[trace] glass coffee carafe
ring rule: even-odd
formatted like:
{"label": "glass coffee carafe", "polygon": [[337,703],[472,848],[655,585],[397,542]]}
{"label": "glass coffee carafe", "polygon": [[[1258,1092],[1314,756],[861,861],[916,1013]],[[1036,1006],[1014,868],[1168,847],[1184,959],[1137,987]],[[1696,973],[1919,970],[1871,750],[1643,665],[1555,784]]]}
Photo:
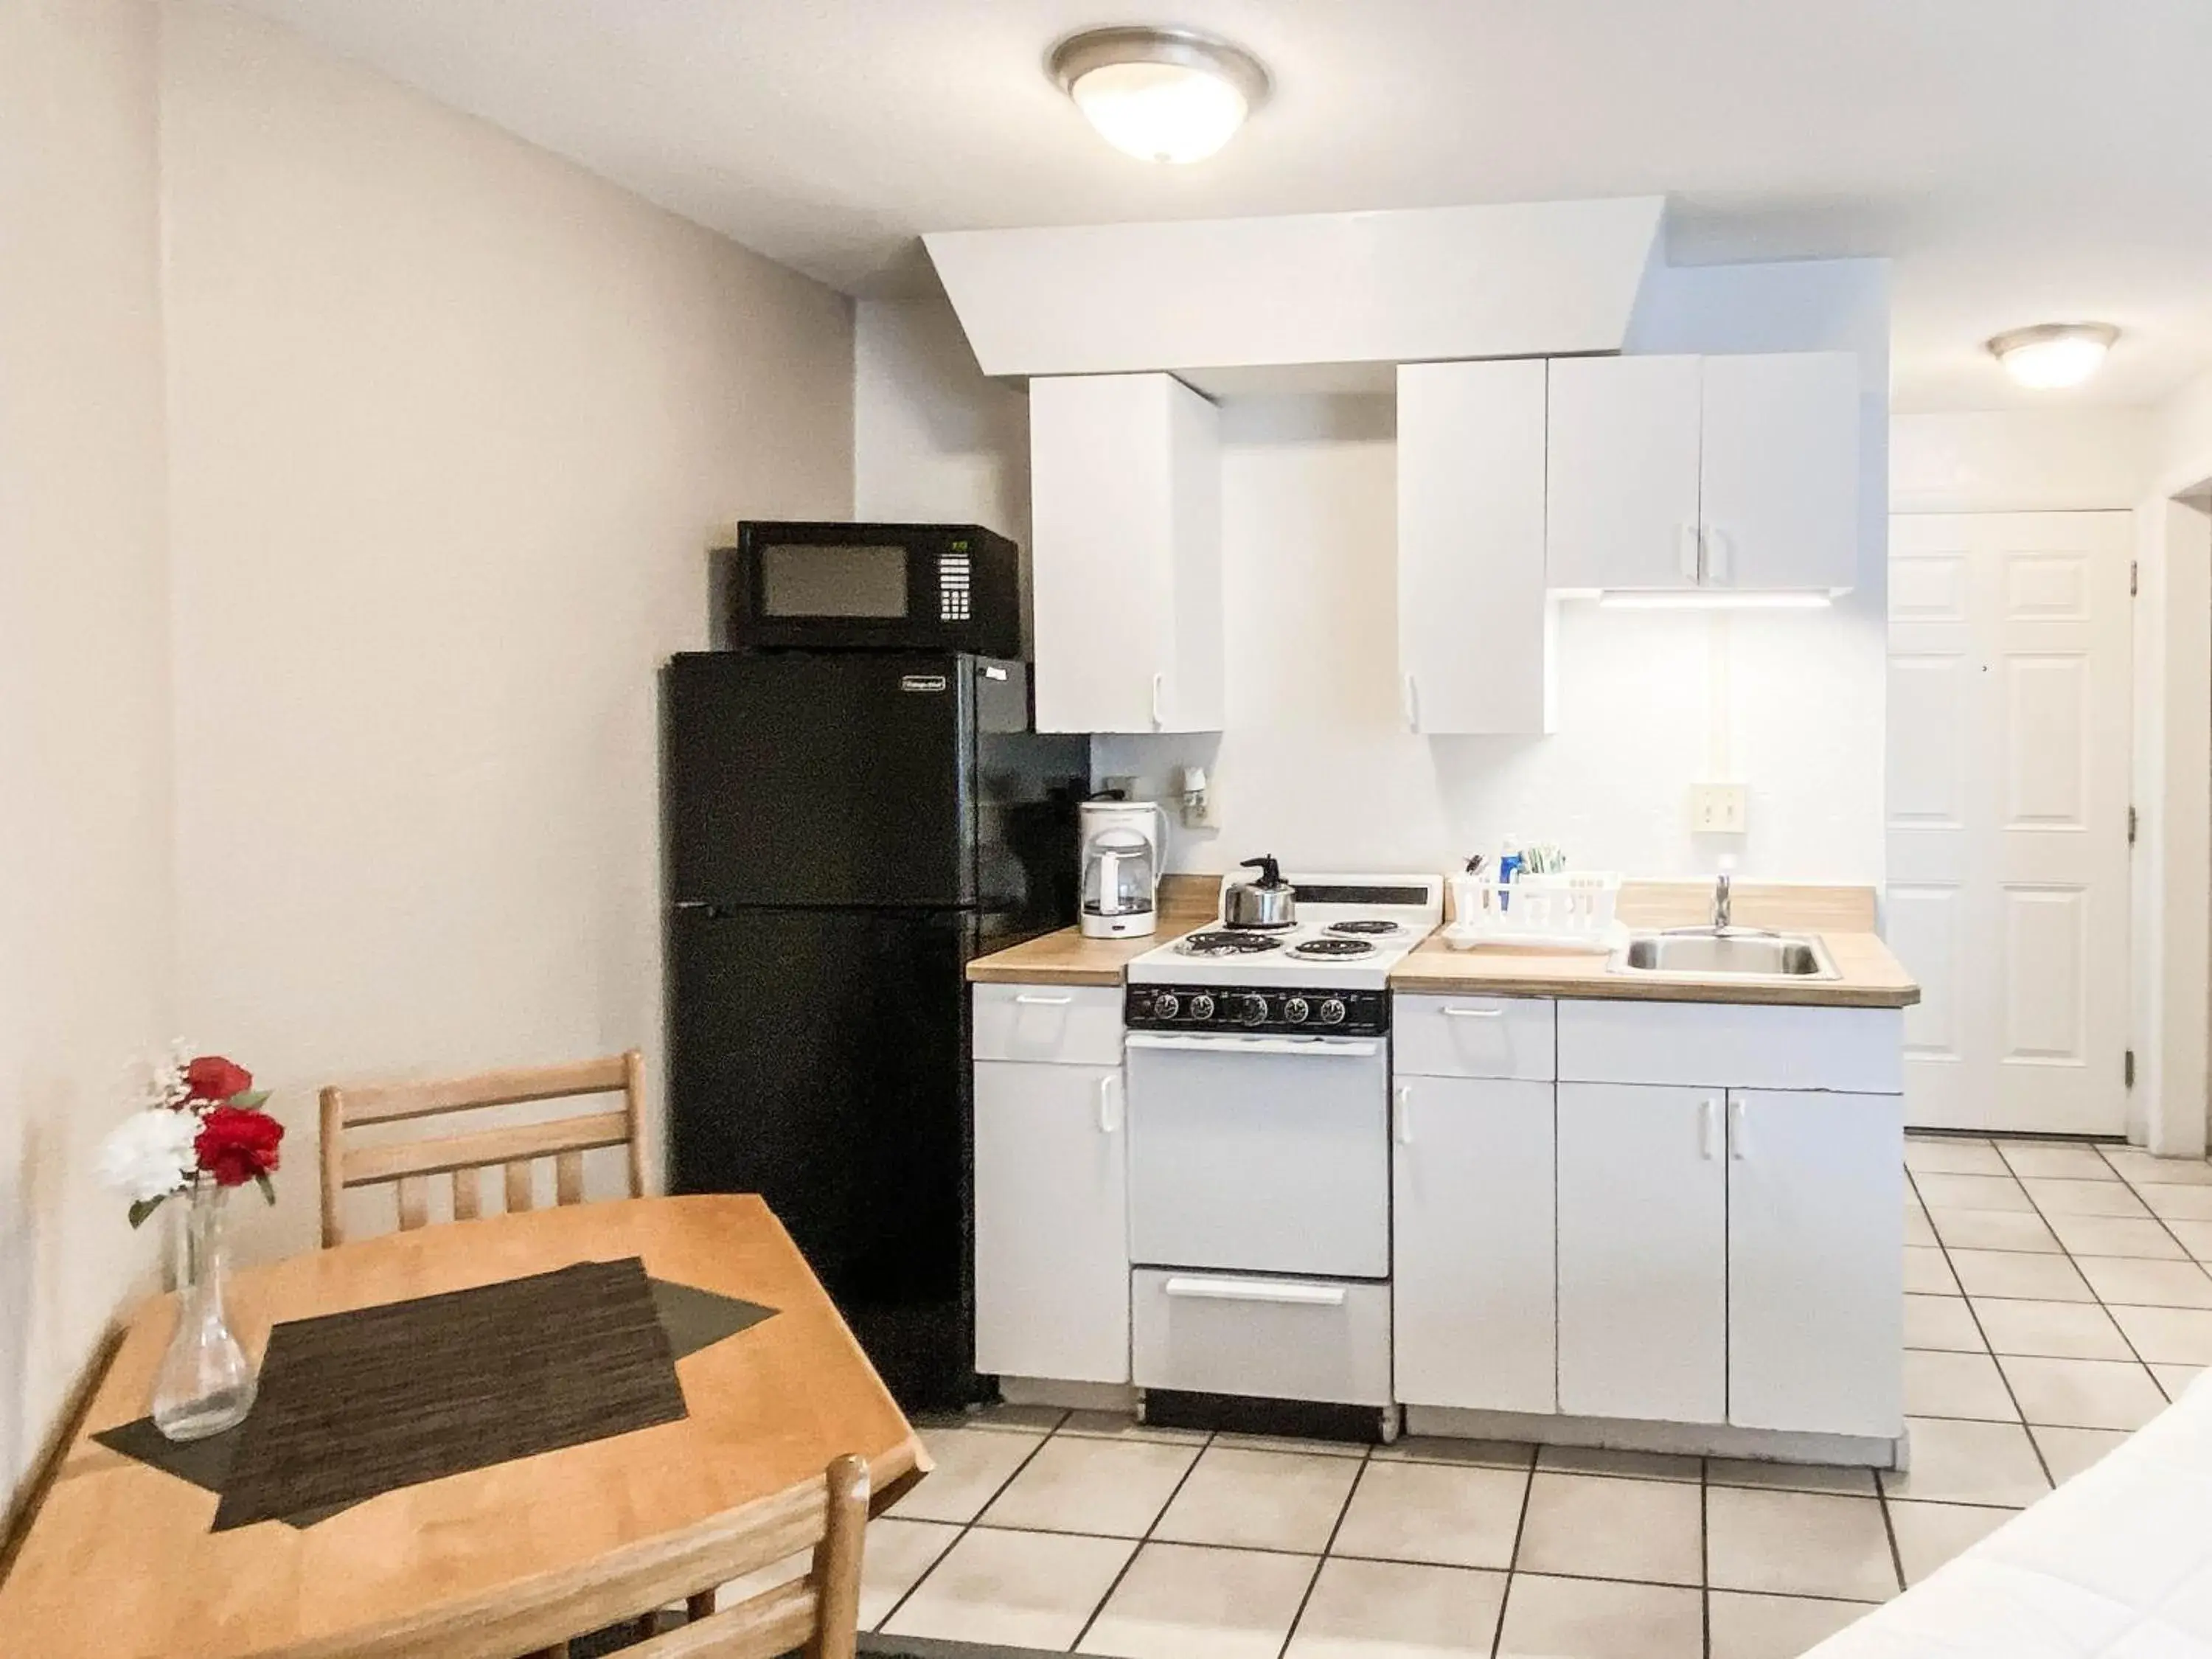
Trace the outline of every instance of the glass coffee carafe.
{"label": "glass coffee carafe", "polygon": [[1111,936],[1145,934],[1152,932],[1157,872],[1152,840],[1135,829],[1117,826],[1102,829],[1091,836],[1085,846],[1081,905],[1088,932],[1102,925]]}

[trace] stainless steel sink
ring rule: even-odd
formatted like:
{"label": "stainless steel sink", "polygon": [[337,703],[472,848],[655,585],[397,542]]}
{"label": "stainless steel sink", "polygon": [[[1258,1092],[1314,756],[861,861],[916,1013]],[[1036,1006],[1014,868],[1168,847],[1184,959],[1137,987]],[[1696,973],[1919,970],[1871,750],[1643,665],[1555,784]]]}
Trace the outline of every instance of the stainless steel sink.
{"label": "stainless steel sink", "polygon": [[1777,933],[1756,930],[1686,929],[1634,934],[1608,963],[1609,972],[1699,978],[1795,980],[1833,979],[1839,976],[1818,936]]}

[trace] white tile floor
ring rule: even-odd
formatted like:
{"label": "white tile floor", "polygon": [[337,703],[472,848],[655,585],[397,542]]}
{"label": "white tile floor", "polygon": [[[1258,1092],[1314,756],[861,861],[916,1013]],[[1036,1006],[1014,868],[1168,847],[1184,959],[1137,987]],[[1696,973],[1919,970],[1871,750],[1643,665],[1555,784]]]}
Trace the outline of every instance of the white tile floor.
{"label": "white tile floor", "polygon": [[863,1618],[885,1633],[1149,1659],[1789,1659],[1936,1567],[2118,1443],[2212,1360],[2212,1169],[2081,1144],[1916,1138],[1908,1142],[1906,1384],[1914,1462],[1905,1475],[1472,1443],[1412,1441],[1372,1449],[1154,1430],[1108,1415],[1006,1409],[925,1432],[939,1468],[869,1533]]}

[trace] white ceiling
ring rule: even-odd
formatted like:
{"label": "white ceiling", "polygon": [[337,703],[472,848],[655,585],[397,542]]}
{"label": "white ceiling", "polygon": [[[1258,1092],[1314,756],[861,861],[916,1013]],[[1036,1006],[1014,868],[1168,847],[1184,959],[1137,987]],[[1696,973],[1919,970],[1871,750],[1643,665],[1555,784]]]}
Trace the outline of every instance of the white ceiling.
{"label": "white ceiling", "polygon": [[[1678,263],[1880,253],[1895,259],[1896,399],[1903,409],[1998,407],[2023,402],[1978,347],[1993,331],[2036,321],[2094,317],[2127,331],[2106,370],[2074,400],[2148,403],[2212,363],[2212,0],[1169,0],[1134,8],[1118,0],[245,0],[245,3],[844,289],[888,294],[920,281],[921,230],[1668,193]],[[1227,34],[1258,53],[1276,76],[1276,96],[1221,156],[1188,169],[1134,162],[1097,141],[1041,70],[1049,43],[1079,27],[1126,21],[1174,21]]]}

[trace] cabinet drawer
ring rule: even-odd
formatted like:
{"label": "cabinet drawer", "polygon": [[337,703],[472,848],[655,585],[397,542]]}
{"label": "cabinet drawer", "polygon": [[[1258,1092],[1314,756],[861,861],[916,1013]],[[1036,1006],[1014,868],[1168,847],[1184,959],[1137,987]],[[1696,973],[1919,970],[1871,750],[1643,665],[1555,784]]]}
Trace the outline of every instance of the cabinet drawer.
{"label": "cabinet drawer", "polygon": [[1139,1268],[1133,1276],[1133,1378],[1139,1387],[1340,1403],[1387,1405],[1390,1399],[1389,1287],[1386,1284]]}
{"label": "cabinet drawer", "polygon": [[1548,999],[1477,996],[1432,996],[1400,994],[1394,1000],[1394,1070],[1400,1074],[1547,1081],[1555,1077],[1555,1003]]}
{"label": "cabinet drawer", "polygon": [[1558,1075],[1561,1081],[1781,1090],[1826,1090],[1867,1094],[1902,1092],[1902,1011],[1727,1004],[1563,1000],[1558,1006]]}
{"label": "cabinet drawer", "polygon": [[1119,987],[981,984],[972,987],[974,1000],[973,1054],[976,1060],[1038,1061],[1086,1065],[1119,1066],[1122,1052],[1122,992]]}

